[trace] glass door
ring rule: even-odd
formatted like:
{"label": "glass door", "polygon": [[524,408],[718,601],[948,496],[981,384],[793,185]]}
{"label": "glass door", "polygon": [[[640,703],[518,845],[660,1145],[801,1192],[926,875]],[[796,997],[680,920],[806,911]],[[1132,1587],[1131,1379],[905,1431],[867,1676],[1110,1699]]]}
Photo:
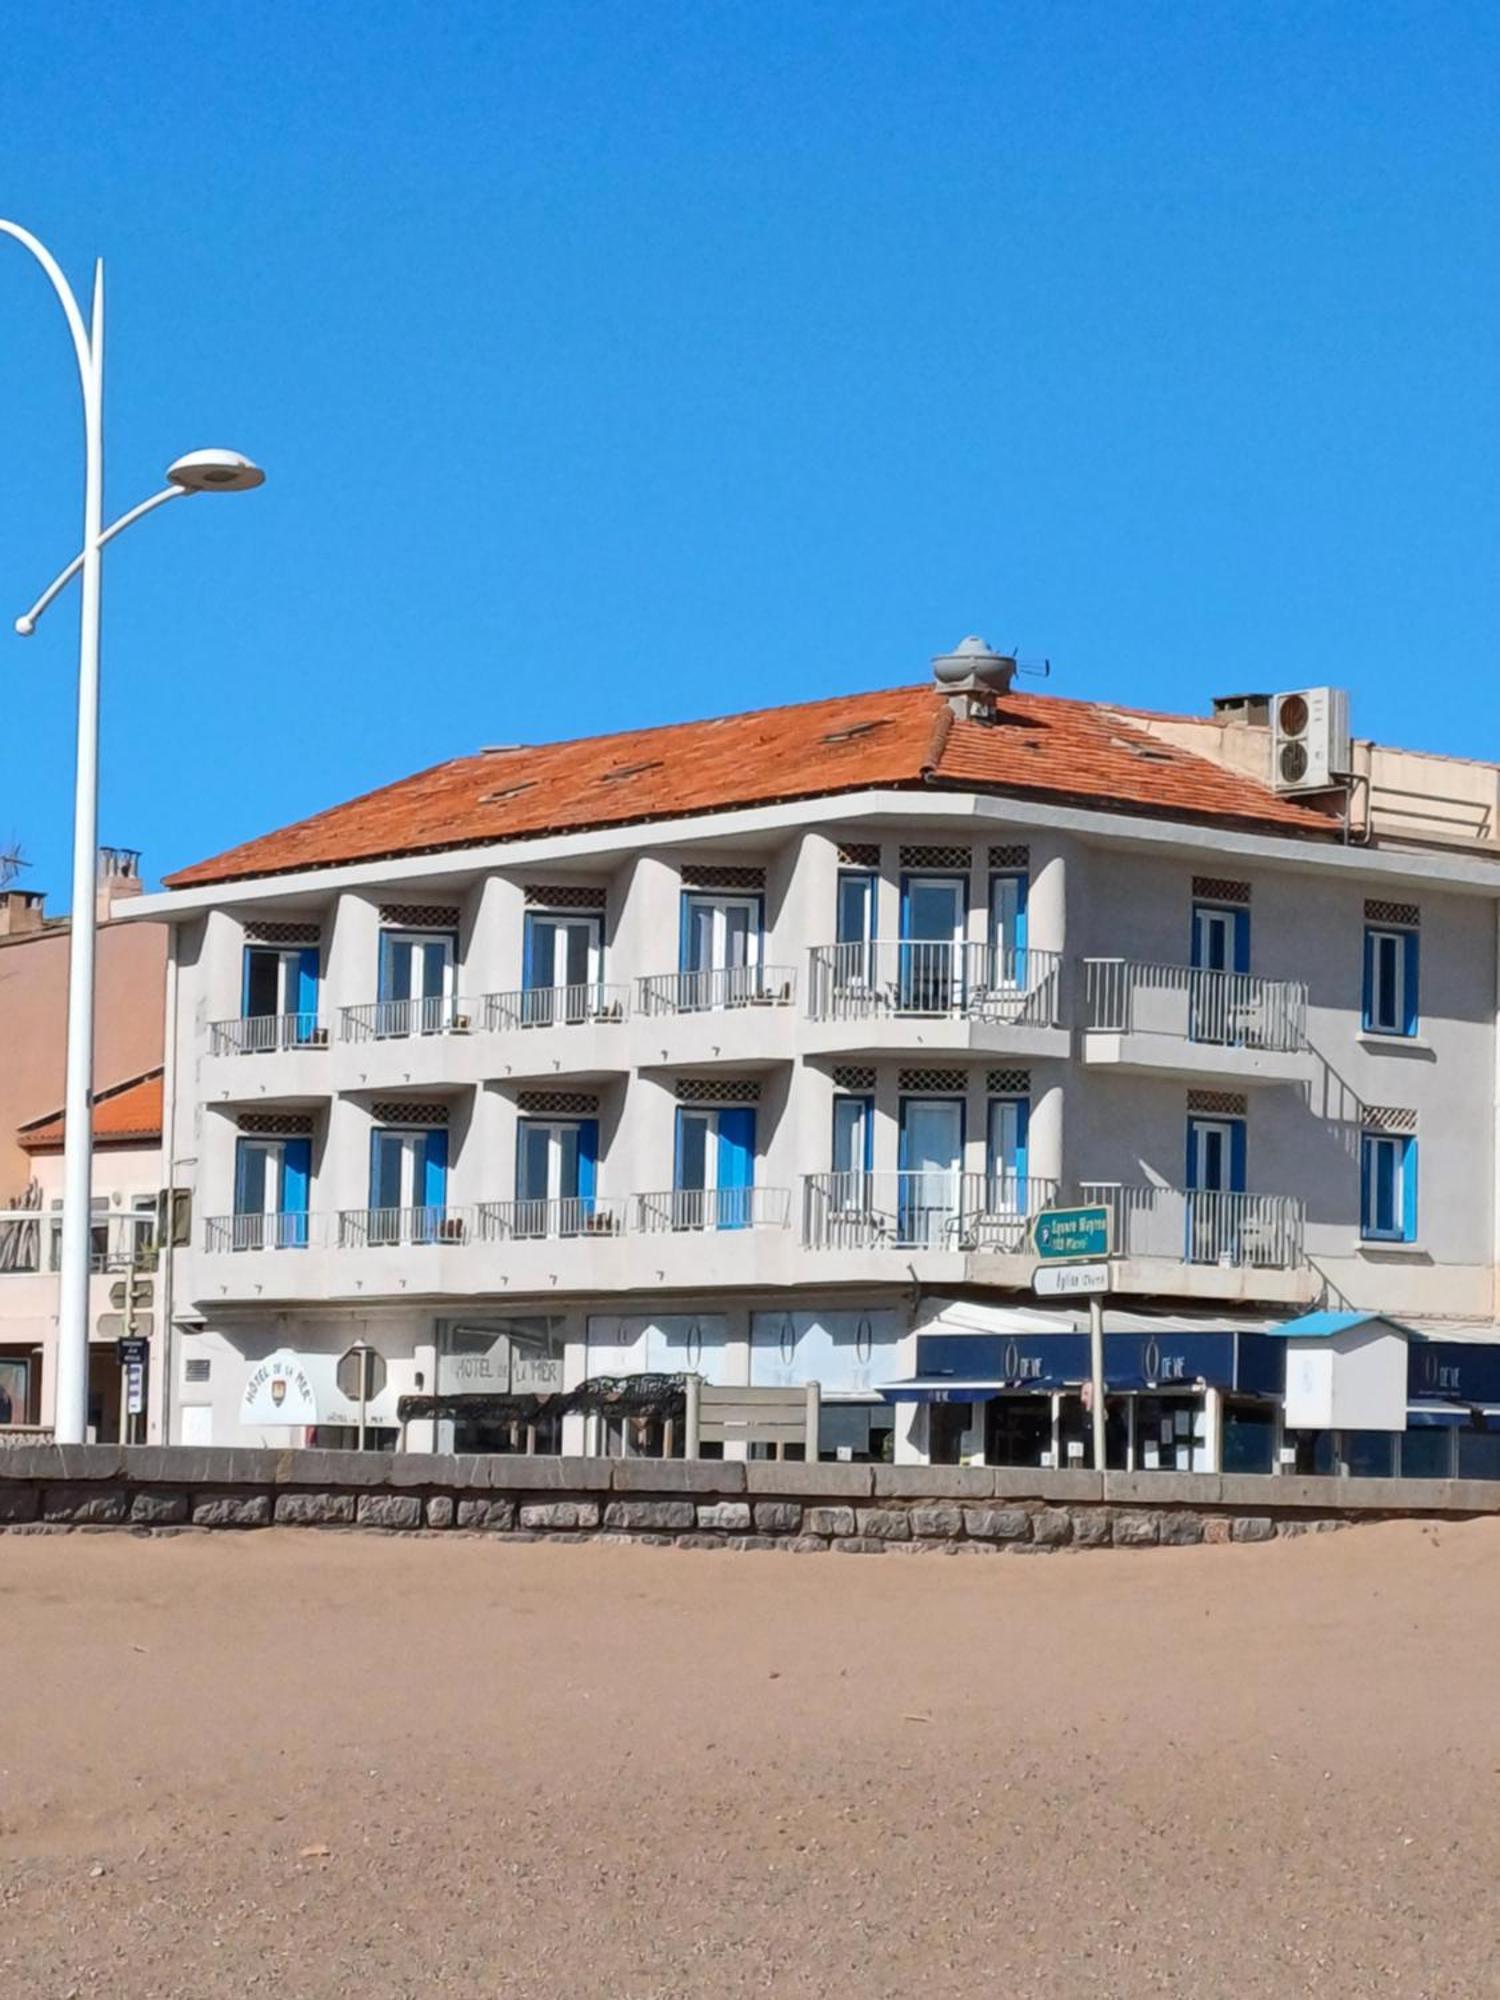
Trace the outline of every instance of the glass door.
{"label": "glass door", "polygon": [[1249,954],[1248,910],[1195,903],[1192,915],[1189,1035],[1194,1040],[1225,1043],[1238,1039],[1245,988],[1232,974],[1248,972]]}
{"label": "glass door", "polygon": [[747,1003],[757,986],[756,971],[760,957],[760,905],[755,897],[717,897],[692,895],[685,898],[681,1005],[686,1008],[709,1008]]}
{"label": "glass door", "polygon": [[1188,1206],[1187,1254],[1190,1260],[1201,1263],[1238,1262],[1240,1203],[1235,1199],[1244,1187],[1245,1128],[1242,1120],[1196,1117],[1189,1120],[1187,1156]]}
{"label": "glass door", "polygon": [[549,1121],[528,1118],[519,1122],[515,1234],[529,1236],[572,1235],[583,1229],[595,1206],[597,1120]]}
{"label": "glass door", "polygon": [[1022,874],[993,875],[990,886],[989,943],[991,962],[986,981],[992,988],[1004,992],[1024,991],[1028,985],[1026,964],[1027,900],[1028,879]]}
{"label": "glass door", "polygon": [[311,1146],[308,1138],[285,1139],[241,1137],[237,1144],[234,1218],[230,1245],[235,1249],[304,1247],[308,1239],[308,1196]]}
{"label": "glass door", "polygon": [[746,1227],[752,1222],[755,1154],[755,1111],[749,1107],[725,1107],[715,1110],[679,1110],[672,1216],[674,1229],[725,1229]]}
{"label": "glass door", "polygon": [[966,907],[967,881],[961,877],[912,877],[904,884],[902,944],[900,958],[900,1008],[905,1012],[940,1015],[949,1013],[963,999],[962,954]]}
{"label": "glass door", "polygon": [[900,1229],[902,1242],[940,1249],[956,1236],[961,1222],[961,1175],[963,1140],[963,1105],[959,1099],[910,1099],[903,1100],[900,1141],[901,1163]]}
{"label": "glass door", "polygon": [[555,1022],[577,1022],[591,1017],[597,1009],[602,968],[602,923],[598,916],[539,914],[527,918],[525,978],[526,998],[522,1014],[522,1025],[549,1025]]}
{"label": "glass door", "polygon": [[398,1035],[441,1032],[451,1025],[456,939],[450,934],[386,932],[381,935],[380,1004],[377,1010],[377,1033]]}
{"label": "glass door", "polygon": [[372,1135],[370,1211],[366,1239],[372,1244],[437,1241],[445,1224],[448,1135],[444,1127],[424,1129],[378,1128]]}

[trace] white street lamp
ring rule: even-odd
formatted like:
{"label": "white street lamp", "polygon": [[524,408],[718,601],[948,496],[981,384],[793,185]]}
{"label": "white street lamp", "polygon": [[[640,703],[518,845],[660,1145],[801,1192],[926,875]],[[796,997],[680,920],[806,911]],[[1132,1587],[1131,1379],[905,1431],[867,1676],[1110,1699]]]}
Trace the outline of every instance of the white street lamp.
{"label": "white street lamp", "polygon": [[87,1419],[92,1170],[92,1090],[96,905],[101,554],[105,545],[128,526],[167,501],[197,492],[244,491],[263,482],[264,474],[247,459],[225,450],[197,451],[177,460],[167,471],[168,485],[105,528],[103,524],[103,264],[96,261],[89,326],[57,262],[31,232],[0,218],[0,233],[17,240],[41,265],[62,307],[74,348],[82,394],[85,435],[84,525],[81,551],[16,623],[16,631],[29,637],[41,615],[73,576],[82,573],[65,1100],[64,1180],[59,1309],[54,1388],[54,1433],[60,1443],[83,1442]]}

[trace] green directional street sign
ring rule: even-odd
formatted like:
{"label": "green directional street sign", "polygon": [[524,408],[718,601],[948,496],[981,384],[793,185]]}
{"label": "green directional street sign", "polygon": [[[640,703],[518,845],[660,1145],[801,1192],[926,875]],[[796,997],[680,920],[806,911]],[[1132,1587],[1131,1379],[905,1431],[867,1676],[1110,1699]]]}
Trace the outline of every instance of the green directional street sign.
{"label": "green directional street sign", "polygon": [[1036,1255],[1044,1263],[1088,1262],[1108,1258],[1112,1251],[1111,1211],[1103,1204],[1045,1210],[1036,1217],[1033,1226],[1033,1244]]}

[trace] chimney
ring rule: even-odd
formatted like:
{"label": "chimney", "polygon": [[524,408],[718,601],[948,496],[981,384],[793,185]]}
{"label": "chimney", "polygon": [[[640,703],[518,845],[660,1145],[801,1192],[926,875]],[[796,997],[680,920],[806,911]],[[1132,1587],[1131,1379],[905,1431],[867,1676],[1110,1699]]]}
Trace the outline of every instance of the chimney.
{"label": "chimney", "polygon": [[140,851],[112,847],[99,847],[96,876],[96,918],[101,922],[109,920],[112,902],[141,894],[143,889],[139,869]]}
{"label": "chimney", "polygon": [[1009,691],[1018,666],[1015,658],[996,652],[985,639],[971,634],[960,641],[952,653],[932,658],[934,681],[947,698],[949,707],[956,719],[992,722],[996,698]]}
{"label": "chimney", "polygon": [[44,928],[44,892],[9,889],[0,891],[0,937],[13,937],[39,932]]}

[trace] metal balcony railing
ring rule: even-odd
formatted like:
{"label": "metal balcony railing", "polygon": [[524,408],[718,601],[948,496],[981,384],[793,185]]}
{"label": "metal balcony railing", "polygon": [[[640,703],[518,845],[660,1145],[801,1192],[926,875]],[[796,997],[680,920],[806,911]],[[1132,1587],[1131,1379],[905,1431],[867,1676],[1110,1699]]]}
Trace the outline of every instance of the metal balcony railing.
{"label": "metal balcony railing", "polygon": [[938,1169],[824,1173],[805,1176],[804,1240],[809,1249],[937,1249],[970,1253],[1017,1254],[1026,1251],[1032,1217],[1057,1200],[1058,1182],[1037,1176],[993,1175]]}
{"label": "metal balcony railing", "polygon": [[978,943],[935,941],[869,941],[811,947],[808,1015],[815,1020],[865,1020],[886,1016],[972,1019],[1015,1025],[1047,1027],[1061,1024],[1061,959],[1058,953],[1027,948],[1019,951]]}
{"label": "metal balcony railing", "polygon": [[791,1007],[795,1001],[795,971],[790,967],[760,964],[700,971],[687,971],[645,976],[638,980],[638,1004],[643,1015],[653,1016],[752,1007]]}
{"label": "metal balcony railing", "polygon": [[215,1056],[272,1052],[288,1049],[322,1049],[328,1045],[328,1033],[315,1013],[295,1013],[283,1015],[254,1015],[210,1023],[210,1053]]}
{"label": "metal balcony railing", "polygon": [[339,1214],[338,1240],[339,1248],[414,1247],[463,1244],[471,1238],[473,1218],[467,1209],[444,1206],[342,1210]]}
{"label": "metal balcony railing", "polygon": [[385,1000],[341,1009],[341,1036],[347,1041],[472,1032],[482,1012],[477,1002],[450,995],[436,995],[417,999]]}
{"label": "metal balcony railing", "polygon": [[598,1238],[615,1237],[625,1233],[629,1205],[621,1201],[591,1196],[582,1197],[481,1202],[477,1210],[477,1236],[484,1241],[503,1241],[523,1239]]}
{"label": "metal balcony railing", "polygon": [[1084,960],[1086,1025],[1089,1030],[1156,1034],[1197,1042],[1269,1052],[1298,1053],[1307,1048],[1306,1023],[1307,989],[1303,982],[1271,980],[1247,974],[1115,959]]}
{"label": "metal balcony railing", "polygon": [[706,1190],[677,1189],[637,1195],[635,1226],[645,1233],[712,1231],[787,1227],[790,1216],[791,1198],[789,1189],[759,1187]]}
{"label": "metal balcony railing", "polygon": [[628,1011],[628,989],[624,984],[588,983],[513,990],[485,995],[482,1024],[489,1031],[601,1022],[624,1022]]}
{"label": "metal balcony railing", "polygon": [[[32,1208],[0,1210],[0,1276],[57,1273],[61,1262],[62,1213],[60,1207],[44,1210]],[[90,1271],[95,1275],[126,1271],[134,1263],[138,1269],[154,1269],[157,1257],[156,1238],[157,1218],[154,1205],[149,1211],[94,1213],[90,1233]]]}
{"label": "metal balcony railing", "polygon": [[1304,1239],[1305,1207],[1301,1200],[1292,1196],[1182,1189],[1165,1186],[1083,1182],[1078,1190],[1083,1203],[1108,1205],[1113,1214],[1115,1255],[1124,1257],[1153,1258],[1235,1268],[1294,1270],[1305,1264]]}
{"label": "metal balcony railing", "polygon": [[324,1218],[303,1212],[273,1212],[267,1213],[237,1214],[207,1218],[205,1225],[205,1249],[213,1254],[300,1249],[324,1240]]}

